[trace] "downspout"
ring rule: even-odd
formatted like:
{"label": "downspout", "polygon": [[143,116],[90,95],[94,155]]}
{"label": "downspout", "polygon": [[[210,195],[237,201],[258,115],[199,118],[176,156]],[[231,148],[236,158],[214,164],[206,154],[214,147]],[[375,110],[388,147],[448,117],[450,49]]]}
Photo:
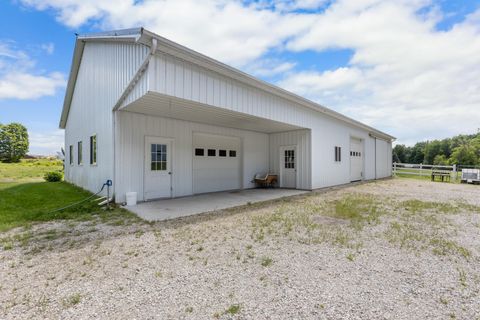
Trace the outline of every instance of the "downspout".
{"label": "downspout", "polygon": [[143,62],[125,89],[112,110],[113,124],[112,123],[113,139],[113,180],[114,182],[113,187],[113,191],[112,198],[115,194],[116,190],[115,185],[116,187],[116,115],[118,110],[123,102],[129,94],[133,89],[145,71],[146,71],[151,59],[154,55],[157,49],[158,44],[156,39],[152,38],[152,43],[149,54],[145,58]]}

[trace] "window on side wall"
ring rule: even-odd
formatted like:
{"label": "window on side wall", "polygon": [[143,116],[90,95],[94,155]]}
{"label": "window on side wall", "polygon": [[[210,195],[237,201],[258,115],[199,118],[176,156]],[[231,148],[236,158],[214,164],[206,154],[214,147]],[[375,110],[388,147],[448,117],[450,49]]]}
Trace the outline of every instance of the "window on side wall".
{"label": "window on side wall", "polygon": [[77,161],[78,165],[82,165],[83,164],[82,153],[82,141],[79,141],[77,145],[77,150],[78,148],[77,153],[78,157]]}
{"label": "window on side wall", "polygon": [[97,163],[97,142],[96,135],[94,135],[90,137],[90,164],[92,165],[96,165]]}
{"label": "window on side wall", "polygon": [[335,146],[335,162],[341,162],[341,147],[337,146]]}
{"label": "window on side wall", "polygon": [[73,145],[70,145],[69,148],[69,164],[72,165],[73,165],[74,159],[73,149]]}

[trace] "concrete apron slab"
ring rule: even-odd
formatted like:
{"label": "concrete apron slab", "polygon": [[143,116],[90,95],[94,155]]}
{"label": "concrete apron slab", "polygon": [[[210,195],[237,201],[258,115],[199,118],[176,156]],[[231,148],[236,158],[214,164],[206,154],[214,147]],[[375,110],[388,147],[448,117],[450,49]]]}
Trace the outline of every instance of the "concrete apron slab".
{"label": "concrete apron slab", "polygon": [[158,221],[171,219],[220,210],[245,205],[249,203],[254,203],[307,193],[308,191],[285,189],[250,189],[246,190],[212,193],[179,198],[151,201],[139,203],[134,206],[124,206],[124,208],[136,214],[141,218],[148,221]]}

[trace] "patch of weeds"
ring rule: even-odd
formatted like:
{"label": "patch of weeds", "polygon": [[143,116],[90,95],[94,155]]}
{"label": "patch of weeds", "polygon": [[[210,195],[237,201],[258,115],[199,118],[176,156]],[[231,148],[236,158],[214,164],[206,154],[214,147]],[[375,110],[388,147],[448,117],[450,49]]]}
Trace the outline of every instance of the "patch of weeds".
{"label": "patch of weeds", "polygon": [[439,301],[440,299],[440,301],[443,305],[447,305],[448,304],[448,300],[444,297],[440,297]]}
{"label": "patch of weeds", "polygon": [[272,266],[273,260],[269,257],[263,257],[261,260],[261,265],[264,267],[269,267],[271,264]]}
{"label": "patch of weeds", "polygon": [[458,270],[459,274],[459,280],[460,284],[464,287],[467,287],[467,277],[466,272],[462,269],[459,268]]}
{"label": "patch of weeds", "polygon": [[11,241],[7,241],[3,243],[3,248],[6,252],[6,250],[10,250],[13,249],[13,242]]}
{"label": "patch of weeds", "polygon": [[425,235],[419,227],[411,223],[406,222],[402,223],[395,221],[390,224],[389,229],[385,233],[388,240],[392,243],[399,243],[401,248],[405,248],[416,249],[418,242],[424,241],[426,237]]}
{"label": "patch of weeds", "polygon": [[434,238],[429,241],[431,246],[433,246],[432,252],[437,255],[445,256],[449,254],[454,254],[462,256],[467,259],[471,256],[470,251],[466,248],[461,246],[454,241],[441,238]]}
{"label": "patch of weeds", "polygon": [[83,265],[92,265],[94,261],[95,260],[91,257],[93,256],[87,255],[89,256],[86,256],[83,262]]}
{"label": "patch of weeds", "polygon": [[198,252],[200,252],[204,250],[205,249],[201,246],[200,246],[195,250]]}
{"label": "patch of weeds", "polygon": [[160,271],[156,271],[158,272],[155,272],[155,277],[157,278],[161,278],[162,277],[162,273]]}
{"label": "patch of weeds", "polygon": [[76,293],[63,299],[62,303],[65,308],[73,307],[81,302],[82,296],[78,293]]}
{"label": "patch of weeds", "polygon": [[140,238],[145,232],[143,230],[139,230],[135,232],[135,236],[136,238]]}
{"label": "patch of weeds", "polygon": [[355,257],[356,256],[352,253],[348,253],[346,256],[346,258],[350,261],[354,261]]}
{"label": "patch of weeds", "polygon": [[351,225],[355,230],[360,230],[367,224],[378,224],[380,216],[384,214],[385,212],[378,201],[373,196],[359,195],[348,195],[343,198],[329,203],[331,208],[325,212],[328,215],[338,219],[349,220],[351,221]]}
{"label": "patch of weeds", "polygon": [[441,203],[437,202],[423,201],[415,199],[407,200],[400,203],[400,207],[414,214],[431,210],[442,213],[447,214],[457,213],[460,211],[460,207],[458,205],[454,205],[450,203]]}
{"label": "patch of weeds", "polygon": [[241,306],[238,304],[233,304],[235,305],[231,305],[225,312],[225,314],[227,314],[234,315],[239,313],[241,309]]}
{"label": "patch of weeds", "polygon": [[193,311],[193,307],[187,307],[185,310],[185,312],[190,313],[194,312]]}

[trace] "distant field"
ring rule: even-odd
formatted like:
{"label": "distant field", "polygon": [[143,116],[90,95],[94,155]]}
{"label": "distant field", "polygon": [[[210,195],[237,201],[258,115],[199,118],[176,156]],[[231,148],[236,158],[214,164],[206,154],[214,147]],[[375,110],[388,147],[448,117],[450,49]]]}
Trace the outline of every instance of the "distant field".
{"label": "distant field", "polygon": [[55,171],[63,171],[63,166],[62,161],[58,160],[42,159],[24,159],[17,163],[0,163],[0,182],[11,182],[29,180],[33,180],[42,179],[46,172]]}

